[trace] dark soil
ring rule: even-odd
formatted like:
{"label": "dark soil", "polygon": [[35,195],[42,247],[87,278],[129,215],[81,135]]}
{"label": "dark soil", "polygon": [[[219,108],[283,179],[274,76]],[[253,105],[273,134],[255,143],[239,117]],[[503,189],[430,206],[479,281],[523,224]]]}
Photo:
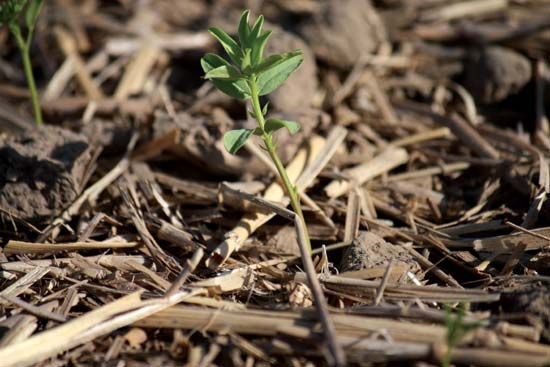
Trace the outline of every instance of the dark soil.
{"label": "dark soil", "polygon": [[89,146],[86,137],[55,126],[45,126],[38,129],[34,129],[4,138],[0,143],[0,207],[5,215],[13,215],[21,219],[33,222],[43,221],[60,214],[62,210],[72,203],[81,190],[85,171],[91,157]]}

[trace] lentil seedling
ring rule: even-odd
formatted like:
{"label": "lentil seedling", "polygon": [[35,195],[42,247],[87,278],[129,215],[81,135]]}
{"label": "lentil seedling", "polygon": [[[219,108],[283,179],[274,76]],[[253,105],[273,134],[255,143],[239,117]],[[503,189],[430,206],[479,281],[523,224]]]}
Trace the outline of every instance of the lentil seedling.
{"label": "lentil seedling", "polygon": [[[222,30],[217,28],[210,28],[210,33],[219,41],[230,58],[231,62],[215,54],[207,54],[202,58],[201,63],[206,79],[210,79],[219,90],[232,97],[242,100],[251,100],[252,110],[248,112],[257,121],[257,127],[253,129],[237,129],[226,132],[223,139],[225,147],[229,153],[235,154],[246,142],[253,135],[258,135],[262,140],[266,149],[278,172],[288,195],[294,212],[303,220],[303,216],[298,191],[289,179],[286,170],[277,153],[273,135],[280,129],[285,128],[293,135],[301,128],[297,122],[271,118],[267,118],[267,103],[262,108],[259,97],[269,94],[283,84],[292,73],[299,67],[303,60],[303,54],[301,50],[272,55],[264,59],[263,54],[267,42],[272,32],[268,31],[262,32],[264,17],[260,16],[251,28],[248,23],[249,11],[244,11],[241,17],[238,29],[238,42]],[[307,244],[311,253],[311,246],[307,235]]]}
{"label": "lentil seedling", "polygon": [[257,127],[253,129],[238,129],[227,132],[223,138],[224,145],[228,152],[234,154],[241,148],[252,135],[260,136],[264,146],[276,168],[285,190],[289,197],[291,206],[297,219],[296,226],[304,267],[332,357],[332,365],[345,366],[345,357],[341,347],[336,340],[334,326],[329,316],[328,307],[311,259],[311,245],[300,202],[299,192],[290,180],[283,164],[277,153],[274,136],[281,129],[287,129],[290,134],[294,134],[301,128],[297,122],[267,117],[268,108],[267,103],[261,107],[260,97],[272,92],[285,82],[292,73],[299,67],[303,60],[303,52],[299,50],[262,57],[265,47],[272,31],[262,31],[264,20],[263,16],[259,16],[253,26],[249,25],[249,11],[245,10],[241,16],[238,28],[238,41],[220,29],[212,27],[209,31],[220,43],[229,57],[229,61],[215,54],[206,54],[200,61],[205,74],[205,78],[211,80],[215,87],[224,93],[234,98],[251,102],[252,110],[247,112],[257,121]]}

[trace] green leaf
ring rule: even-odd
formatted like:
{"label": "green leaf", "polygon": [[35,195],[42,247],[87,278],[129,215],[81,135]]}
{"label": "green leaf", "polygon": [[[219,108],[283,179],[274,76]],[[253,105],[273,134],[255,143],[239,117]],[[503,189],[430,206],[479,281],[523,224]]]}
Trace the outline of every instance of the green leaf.
{"label": "green leaf", "polygon": [[11,21],[15,20],[18,16],[20,12],[21,12],[27,1],[28,0],[5,0],[0,3],[0,25],[7,24]]}
{"label": "green leaf", "polygon": [[[233,80],[213,79],[212,82],[216,87],[218,89],[224,93],[234,98],[247,100],[246,99],[250,98],[250,90],[245,80],[241,79]],[[205,73],[208,74],[209,72],[222,66],[232,67],[229,62],[217,55],[209,53],[204,56],[201,60],[201,65]]]}
{"label": "green leaf", "polygon": [[258,72],[259,75],[257,81],[260,96],[268,94],[276,89],[287,80],[291,73],[299,67],[303,60],[303,54],[301,50],[281,54],[277,59],[270,56],[261,63],[257,68],[263,70]]}
{"label": "green leaf", "polygon": [[271,118],[266,121],[264,128],[267,133],[271,134],[282,128],[286,128],[292,136],[300,130],[300,126],[297,122],[279,119]]}
{"label": "green leaf", "polygon": [[27,24],[27,28],[32,31],[33,30],[39,15],[40,15],[40,11],[44,2],[43,0],[31,0],[28,7],[27,6],[27,10],[25,13],[25,21]]}
{"label": "green leaf", "polygon": [[224,146],[229,153],[234,154],[245,144],[248,139],[253,133],[255,129],[238,129],[236,130],[232,130],[225,133],[223,137],[223,142]]}
{"label": "green leaf", "polygon": [[262,73],[282,62],[285,60],[284,54],[275,54],[269,56],[263,60],[262,60],[260,64],[256,67],[255,72],[259,75]]}
{"label": "green leaf", "polygon": [[230,58],[235,64],[239,65],[241,62],[241,58],[242,56],[240,47],[236,41],[225,32],[218,28],[210,28],[209,31],[220,43]]}
{"label": "green leaf", "polygon": [[43,4],[43,0],[31,0],[26,10],[25,17],[26,25],[29,30],[33,30],[41,10]]}
{"label": "green leaf", "polygon": [[264,33],[255,41],[254,46],[252,50],[252,64],[255,66],[259,65],[262,60],[263,53],[268,40],[272,33],[272,31],[270,30]]}
{"label": "green leaf", "polygon": [[213,79],[232,80],[236,80],[242,78],[242,74],[234,67],[230,65],[223,65],[216,68],[210,70],[203,76],[207,79]]}
{"label": "green leaf", "polygon": [[238,28],[238,32],[239,38],[241,44],[244,48],[251,47],[248,43],[250,32],[251,30],[249,25],[248,24],[249,17],[250,11],[248,10],[244,10],[240,18],[240,20]]}
{"label": "green leaf", "polygon": [[262,109],[262,114],[265,116],[266,115],[268,111],[269,101],[267,101],[265,105],[264,105]]}
{"label": "green leaf", "polygon": [[250,33],[249,39],[249,43],[253,45],[253,48],[257,47],[256,46],[255,42],[259,37],[260,36],[264,21],[264,19],[263,15],[260,15],[256,21]]}

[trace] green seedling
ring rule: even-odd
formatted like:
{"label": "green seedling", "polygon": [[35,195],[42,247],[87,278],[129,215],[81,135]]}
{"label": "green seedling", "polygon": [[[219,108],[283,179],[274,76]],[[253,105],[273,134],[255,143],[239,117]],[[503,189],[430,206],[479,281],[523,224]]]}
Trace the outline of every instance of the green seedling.
{"label": "green seedling", "polygon": [[[29,53],[34,29],[43,4],[43,0],[5,0],[0,5],[0,26],[6,25],[16,40],[17,45],[21,52],[25,76],[27,81],[34,113],[35,121],[37,125],[42,125],[43,121],[36,85],[34,79],[30,57]],[[27,34],[23,36],[19,18],[23,12]]]}
{"label": "green seedling", "polygon": [[[248,113],[257,121],[257,127],[253,129],[242,129],[232,130],[226,133],[223,138],[224,145],[229,153],[235,154],[253,134],[259,136],[263,142],[264,146],[275,166],[290,200],[291,205],[294,211],[303,221],[303,217],[298,190],[290,181],[284,166],[277,154],[273,135],[280,129],[287,129],[290,134],[294,134],[301,128],[297,122],[271,118],[267,118],[268,107],[267,102],[262,108],[259,97],[269,94],[282,85],[293,72],[299,67],[303,60],[303,54],[301,50],[297,50],[285,53],[271,55],[264,58],[263,53],[272,31],[262,31],[264,16],[259,16],[253,26],[249,26],[249,10],[242,12],[238,28],[238,39],[233,38],[222,30],[217,28],[209,28],[210,32],[221,44],[228,56],[229,61],[215,54],[206,54],[200,61],[205,74],[205,78],[211,80],[215,87],[225,94],[240,100],[250,101],[253,109]],[[307,245],[311,253],[309,237],[306,232]]]}
{"label": "green seedling", "polygon": [[452,355],[453,349],[457,346],[467,333],[481,326],[479,322],[465,322],[466,305],[462,302],[457,308],[457,312],[453,314],[450,306],[445,305],[445,312],[446,336],[447,348],[441,363],[442,367],[450,367],[452,359]]}

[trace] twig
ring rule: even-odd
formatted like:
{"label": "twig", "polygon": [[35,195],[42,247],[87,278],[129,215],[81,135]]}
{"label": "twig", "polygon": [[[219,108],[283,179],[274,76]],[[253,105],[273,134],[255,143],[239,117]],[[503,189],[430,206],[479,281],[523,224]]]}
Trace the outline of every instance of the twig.
{"label": "twig", "polygon": [[203,248],[198,248],[194,253],[192,257],[186,261],[186,265],[180,274],[176,279],[171,286],[167,291],[165,295],[166,298],[169,298],[175,294],[181,287],[185,282],[189,276],[195,269],[198,265],[202,258],[204,254]]}
{"label": "twig", "polygon": [[[358,186],[360,186],[367,181],[383,173],[387,172],[404,163],[408,160],[408,153],[402,148],[389,147],[372,159],[366,162],[344,171],[343,173],[351,179],[356,181]],[[341,196],[350,190],[351,186],[350,182],[346,180],[334,180],[325,187],[324,191],[329,198],[335,198]]]}
{"label": "twig", "polygon": [[28,303],[16,297],[12,297],[7,295],[1,295],[0,293],[0,297],[9,302],[36,316],[47,319],[62,323],[68,321],[63,315],[52,312],[50,312]]}
{"label": "twig", "polygon": [[201,288],[190,291],[178,293],[169,298],[146,300],[141,300],[139,292],[133,293],[120,299],[96,309],[84,315],[55,328],[42,332],[16,344],[12,344],[0,350],[0,359],[3,367],[18,367],[29,366],[54,356],[59,353],[92,340],[98,337],[109,333],[121,327],[128,325],[178,303],[187,297],[201,293]]}
{"label": "twig", "polygon": [[307,279],[312,291],[312,293],[316,306],[317,312],[322,324],[327,344],[332,355],[336,366],[345,366],[345,355],[341,345],[338,344],[336,337],[335,329],[329,315],[328,306],[318,279],[311,257],[309,248],[306,244],[305,224],[300,216],[296,215],[294,221],[302,260]]}
{"label": "twig", "polygon": [[549,245],[550,243],[550,237],[548,237],[539,233],[533,231],[522,227],[515,224],[506,220],[504,223],[505,224],[517,230],[531,235],[544,240],[549,241]]}
{"label": "twig", "polygon": [[90,242],[56,243],[58,244],[40,243],[35,243],[10,240],[5,248],[5,252],[12,254],[16,253],[19,254],[30,254],[53,253],[63,251],[72,251],[98,249],[111,249],[132,248],[138,246],[137,242],[114,241]]}
{"label": "twig", "polygon": [[378,305],[382,299],[384,291],[388,283],[392,268],[393,262],[391,258],[388,263],[379,287],[376,292],[376,296],[374,304]]}

